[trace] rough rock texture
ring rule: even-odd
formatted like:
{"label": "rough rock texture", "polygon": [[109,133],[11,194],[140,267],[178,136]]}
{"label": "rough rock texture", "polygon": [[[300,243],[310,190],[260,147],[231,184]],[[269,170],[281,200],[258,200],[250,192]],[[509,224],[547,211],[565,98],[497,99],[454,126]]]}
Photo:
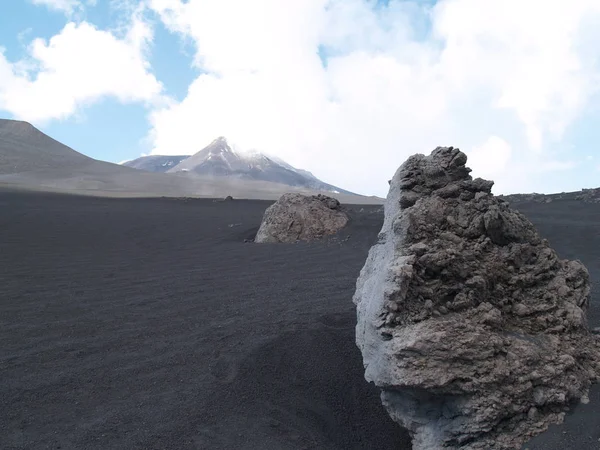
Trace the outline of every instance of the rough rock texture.
{"label": "rough rock texture", "polygon": [[338,200],[324,195],[309,196],[293,193],[289,193],[284,195],[266,210],[260,227],[254,241],[259,243],[272,242],[295,242],[299,240],[309,241],[328,235],[336,233],[348,223],[348,217],[342,209]]}
{"label": "rough rock texture", "polygon": [[490,193],[493,182],[470,177],[465,154],[451,147],[437,147],[430,156],[414,155],[401,166],[393,178],[385,207],[385,220],[377,242],[372,248],[358,279],[354,301],[357,306],[356,342],[363,355],[365,378],[382,389],[382,401],[391,417],[411,432],[414,449],[516,449],[528,437],[544,430],[551,423],[561,421],[569,405],[587,401],[588,388],[600,372],[600,345],[585,323],[590,287],[587,269],[578,261],[561,260],[526,218]]}

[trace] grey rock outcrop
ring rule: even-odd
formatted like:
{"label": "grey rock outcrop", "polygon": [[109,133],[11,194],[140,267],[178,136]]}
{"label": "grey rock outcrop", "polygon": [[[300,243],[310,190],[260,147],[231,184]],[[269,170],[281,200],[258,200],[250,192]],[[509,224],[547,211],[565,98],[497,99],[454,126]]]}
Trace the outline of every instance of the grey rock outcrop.
{"label": "grey rock outcrop", "polygon": [[437,147],[429,156],[413,155],[395,173],[386,202],[384,223],[376,244],[372,247],[358,279],[354,299],[357,309],[356,342],[362,353],[366,380],[380,387],[382,402],[392,419],[408,429],[413,437],[413,449],[517,449],[528,438],[561,421],[569,405],[587,401],[588,388],[600,375],[600,347],[597,336],[588,331],[586,318],[590,289],[588,270],[578,261],[561,260],[525,217],[491,194],[493,182],[471,177],[466,155],[453,147]]}
{"label": "grey rock outcrop", "polygon": [[256,243],[279,242],[295,242],[299,240],[310,241],[328,235],[334,234],[344,227],[348,221],[348,217],[342,209],[338,200],[321,194],[310,196],[293,193],[287,193],[265,211],[262,222],[255,239]]}

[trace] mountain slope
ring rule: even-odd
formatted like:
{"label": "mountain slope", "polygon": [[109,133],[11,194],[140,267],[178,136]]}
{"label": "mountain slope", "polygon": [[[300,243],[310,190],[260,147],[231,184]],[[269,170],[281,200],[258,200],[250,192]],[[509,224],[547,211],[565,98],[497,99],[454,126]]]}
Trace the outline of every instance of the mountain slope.
{"label": "mountain slope", "polygon": [[354,195],[358,195],[351,192],[322,181],[316,177],[309,171],[301,169],[296,168],[279,158],[274,156],[269,156],[269,158],[282,166],[299,174],[305,178],[305,182],[307,186],[314,189],[323,190],[331,192],[336,192],[349,194]]}
{"label": "mountain slope", "polygon": [[121,165],[144,171],[162,173],[166,172],[180,163],[189,157],[189,155],[166,156],[156,155],[150,155],[148,156],[143,156],[133,160],[124,162]]}
{"label": "mountain slope", "polygon": [[77,152],[46,135],[28,123],[19,121],[0,119],[0,174],[18,173],[38,170],[59,169],[74,169],[93,162],[94,160]]}
{"label": "mountain slope", "polygon": [[343,193],[354,195],[353,193],[321,181],[308,172],[294,167],[278,158],[269,156],[259,152],[240,153],[235,151],[224,137],[219,137],[206,147],[197,153],[184,160],[167,172],[173,173],[182,172],[191,172],[202,175],[225,176],[232,176],[241,178],[279,183],[290,186],[330,192]]}
{"label": "mountain slope", "polygon": [[186,195],[193,194],[194,190],[189,181],[161,174],[143,172],[135,169],[90,158],[55,140],[26,122],[0,119],[0,184],[7,186],[28,189],[86,193],[95,192],[99,193],[114,192],[152,195]]}

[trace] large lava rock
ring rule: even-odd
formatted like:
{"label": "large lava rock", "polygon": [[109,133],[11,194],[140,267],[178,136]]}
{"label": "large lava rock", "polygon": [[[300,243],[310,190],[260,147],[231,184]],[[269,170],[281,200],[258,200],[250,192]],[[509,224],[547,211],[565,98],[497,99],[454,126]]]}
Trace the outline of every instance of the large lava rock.
{"label": "large lava rock", "polygon": [[299,240],[309,241],[328,235],[336,233],[348,223],[348,217],[342,210],[338,200],[324,195],[307,196],[294,193],[286,193],[265,211],[261,225],[255,238],[255,242],[263,243],[268,242],[295,242]]}
{"label": "large lava rock", "polygon": [[586,318],[590,289],[587,269],[578,261],[560,260],[527,219],[490,193],[493,182],[471,177],[465,154],[456,149],[437,147],[430,156],[414,155],[401,166],[393,178],[385,206],[385,220],[377,243],[372,247],[358,279],[354,302],[357,308],[356,342],[362,353],[366,379],[381,388],[383,403],[391,417],[411,432],[414,449],[515,449],[529,437],[542,431],[551,423],[561,421],[569,404],[587,400],[588,387],[600,374],[600,344],[587,328]]}

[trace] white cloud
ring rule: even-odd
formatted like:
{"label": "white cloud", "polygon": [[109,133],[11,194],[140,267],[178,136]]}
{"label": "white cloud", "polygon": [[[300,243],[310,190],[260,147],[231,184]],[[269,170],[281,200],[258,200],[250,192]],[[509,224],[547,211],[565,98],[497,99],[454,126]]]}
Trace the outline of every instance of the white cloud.
{"label": "white cloud", "polygon": [[574,161],[546,161],[541,164],[537,170],[543,173],[548,172],[564,171],[572,169],[578,166],[578,163]]}
{"label": "white cloud", "polygon": [[[171,154],[197,151],[219,134],[227,136],[242,147],[256,148],[272,153],[348,189],[385,195],[388,179],[405,157],[417,152],[428,153],[438,145],[455,145],[471,154],[474,176],[495,175],[496,192],[535,188],[543,161],[548,169],[569,168],[548,160],[547,147],[561,141],[568,126],[580,115],[596,91],[598,75],[600,4],[597,0],[528,0],[441,0],[432,10],[414,3],[391,0],[388,8],[375,9],[369,0],[309,0],[287,3],[276,0],[150,0],[150,4],[170,30],[196,42],[195,64],[205,72],[190,85],[187,98],[152,113],[154,153]],[[319,46],[325,46],[330,55],[325,68],[318,55]],[[431,20],[430,33],[414,25]],[[517,184],[517,175],[527,180]]]}
{"label": "white cloud", "polygon": [[70,15],[82,8],[82,3],[78,0],[30,0],[33,4],[46,6],[50,9],[62,12]]}
{"label": "white cloud", "polygon": [[525,126],[530,146],[537,151],[541,150],[544,135],[560,136],[582,107],[588,94],[595,88],[595,74],[598,68],[588,66],[579,45],[590,48],[592,39],[581,41],[584,22],[590,18],[599,21],[600,5],[596,0],[578,0],[567,3],[558,0],[521,2],[517,0],[479,2],[474,0],[456,0],[441,3],[436,12],[436,30],[447,42],[445,51],[446,65],[464,83],[483,85],[494,90],[496,94],[494,99],[496,106],[514,111]]}
{"label": "white cloud", "polygon": [[506,170],[512,155],[512,150],[510,145],[502,139],[496,136],[490,136],[482,145],[475,147],[472,151],[468,152],[469,163],[470,167],[482,177],[487,177],[492,178],[496,175],[500,174]]}
{"label": "white cloud", "polygon": [[38,123],[46,120],[66,118],[76,113],[78,109],[105,97],[113,97],[122,102],[155,102],[161,99],[162,86],[151,73],[145,54],[148,43],[152,38],[152,30],[135,14],[123,38],[108,31],[99,30],[89,23],[69,23],[56,35],[49,40],[34,39],[29,46],[27,58],[13,63],[7,60],[0,50],[0,107],[18,118]]}

